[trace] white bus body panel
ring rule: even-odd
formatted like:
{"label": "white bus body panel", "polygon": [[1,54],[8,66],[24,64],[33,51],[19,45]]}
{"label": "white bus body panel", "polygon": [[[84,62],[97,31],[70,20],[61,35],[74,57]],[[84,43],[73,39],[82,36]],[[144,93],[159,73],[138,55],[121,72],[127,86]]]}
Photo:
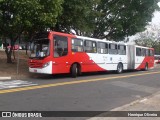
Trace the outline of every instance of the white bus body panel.
{"label": "white bus body panel", "polygon": [[123,65],[123,69],[126,70],[127,68],[127,55],[119,55],[103,54],[91,53],[87,53],[90,58],[90,60],[92,60],[100,67],[106,70],[117,70],[117,66],[119,62],[120,64],[120,61]]}
{"label": "white bus body panel", "polygon": [[29,72],[34,73],[41,73],[48,74],[52,74],[52,62],[50,61],[48,66],[43,68],[30,68],[29,66]]}

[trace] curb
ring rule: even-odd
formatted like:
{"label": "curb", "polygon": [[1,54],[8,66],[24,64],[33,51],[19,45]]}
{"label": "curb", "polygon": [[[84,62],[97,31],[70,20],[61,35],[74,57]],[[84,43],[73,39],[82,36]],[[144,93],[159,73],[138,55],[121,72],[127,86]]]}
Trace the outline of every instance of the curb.
{"label": "curb", "polygon": [[0,77],[0,80],[7,80],[11,79],[11,77]]}

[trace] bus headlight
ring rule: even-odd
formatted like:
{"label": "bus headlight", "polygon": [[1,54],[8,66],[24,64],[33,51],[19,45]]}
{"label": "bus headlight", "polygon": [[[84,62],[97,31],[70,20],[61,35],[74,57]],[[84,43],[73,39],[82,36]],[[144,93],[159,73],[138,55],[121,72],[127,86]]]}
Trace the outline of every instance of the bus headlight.
{"label": "bus headlight", "polygon": [[43,67],[44,68],[50,65],[50,62],[48,62],[44,64]]}

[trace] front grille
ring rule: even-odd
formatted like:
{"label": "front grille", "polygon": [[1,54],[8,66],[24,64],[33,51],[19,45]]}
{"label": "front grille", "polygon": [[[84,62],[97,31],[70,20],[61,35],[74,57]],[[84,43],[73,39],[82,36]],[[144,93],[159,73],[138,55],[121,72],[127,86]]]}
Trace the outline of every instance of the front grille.
{"label": "front grille", "polygon": [[32,68],[42,68],[43,65],[42,61],[33,60],[29,60],[28,64],[29,62],[29,67]]}

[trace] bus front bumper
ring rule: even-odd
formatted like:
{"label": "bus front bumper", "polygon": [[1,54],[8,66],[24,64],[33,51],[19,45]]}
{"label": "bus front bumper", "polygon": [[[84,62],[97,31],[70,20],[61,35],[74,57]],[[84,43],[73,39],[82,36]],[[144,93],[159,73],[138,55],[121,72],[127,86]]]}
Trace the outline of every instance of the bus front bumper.
{"label": "bus front bumper", "polygon": [[52,74],[52,62],[49,62],[49,65],[42,68],[33,68],[29,67],[29,72],[33,73],[37,73],[48,74]]}

